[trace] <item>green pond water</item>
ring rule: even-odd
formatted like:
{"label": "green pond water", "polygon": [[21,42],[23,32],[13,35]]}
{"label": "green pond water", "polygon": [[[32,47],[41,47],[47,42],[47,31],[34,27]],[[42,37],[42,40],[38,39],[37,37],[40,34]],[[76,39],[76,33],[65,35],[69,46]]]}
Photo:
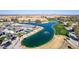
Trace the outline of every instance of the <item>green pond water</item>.
{"label": "green pond water", "polygon": [[33,35],[23,39],[21,43],[23,45],[27,47],[32,48],[37,47],[49,42],[53,37],[54,35],[54,29],[51,27],[57,24],[59,22],[50,22],[48,23],[43,24],[29,23],[22,23],[25,24],[31,24],[36,26],[40,26],[44,28],[44,29]]}

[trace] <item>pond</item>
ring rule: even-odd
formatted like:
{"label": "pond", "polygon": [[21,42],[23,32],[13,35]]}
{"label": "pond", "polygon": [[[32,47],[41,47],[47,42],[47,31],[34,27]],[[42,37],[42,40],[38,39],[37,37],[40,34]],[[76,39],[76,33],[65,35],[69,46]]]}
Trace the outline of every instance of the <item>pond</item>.
{"label": "pond", "polygon": [[52,41],[52,39],[54,36],[54,29],[51,27],[57,24],[59,22],[50,22],[48,23],[43,24],[29,23],[21,23],[24,24],[30,24],[43,27],[44,29],[33,35],[29,37],[23,39],[21,43],[23,45],[27,47],[28,47],[32,48],[37,47],[49,42],[51,39]]}

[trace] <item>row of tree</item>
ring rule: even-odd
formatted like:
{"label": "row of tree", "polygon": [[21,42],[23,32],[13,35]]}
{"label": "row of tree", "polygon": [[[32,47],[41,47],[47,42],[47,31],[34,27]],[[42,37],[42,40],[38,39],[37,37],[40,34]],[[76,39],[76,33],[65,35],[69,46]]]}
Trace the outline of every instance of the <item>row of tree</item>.
{"label": "row of tree", "polygon": [[[27,19],[29,20],[21,20],[21,22],[26,22],[30,23],[34,22],[30,20],[32,19]],[[41,23],[41,21],[37,19],[38,20],[33,21],[36,23]],[[16,19],[12,19],[13,22],[20,22]]]}
{"label": "row of tree", "polygon": [[77,37],[78,43],[78,47],[79,45],[79,21],[78,16],[72,16],[68,17],[61,17],[58,19],[62,22],[67,22],[67,27],[73,26],[72,25],[72,24],[78,22],[78,24],[77,25],[73,27],[73,29]]}
{"label": "row of tree", "polygon": [[78,47],[79,45],[79,21],[78,24],[74,29],[74,31],[77,37],[78,43]]}

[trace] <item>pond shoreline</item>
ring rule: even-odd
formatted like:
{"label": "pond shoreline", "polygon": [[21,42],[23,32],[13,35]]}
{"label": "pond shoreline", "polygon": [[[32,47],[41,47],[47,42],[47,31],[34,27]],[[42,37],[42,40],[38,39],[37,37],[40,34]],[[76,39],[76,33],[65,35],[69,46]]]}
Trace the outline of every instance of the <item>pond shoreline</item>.
{"label": "pond shoreline", "polygon": [[[27,47],[32,48],[40,46],[46,43],[47,42],[48,42],[53,38],[55,34],[54,32],[55,30],[51,27],[58,23],[59,22],[48,22],[50,23],[38,24],[34,23],[30,23],[31,25],[40,26],[44,28],[44,30],[40,32],[36,33],[38,34],[33,35],[28,38],[24,38],[24,40],[22,40],[22,45],[26,46]],[[26,24],[30,24],[28,23],[23,23]]]}

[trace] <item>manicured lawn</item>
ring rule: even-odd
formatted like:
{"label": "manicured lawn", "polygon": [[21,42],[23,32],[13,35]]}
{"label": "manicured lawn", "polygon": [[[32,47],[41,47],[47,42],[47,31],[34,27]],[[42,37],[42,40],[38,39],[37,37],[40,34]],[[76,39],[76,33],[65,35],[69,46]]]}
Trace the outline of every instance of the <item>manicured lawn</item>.
{"label": "manicured lawn", "polygon": [[56,19],[52,18],[48,18],[48,21],[51,22],[58,21]]}
{"label": "manicured lawn", "polygon": [[55,32],[56,30],[55,34],[60,35],[66,35],[67,36],[68,35],[68,31],[65,29],[64,25],[60,24],[58,24],[54,26]]}

